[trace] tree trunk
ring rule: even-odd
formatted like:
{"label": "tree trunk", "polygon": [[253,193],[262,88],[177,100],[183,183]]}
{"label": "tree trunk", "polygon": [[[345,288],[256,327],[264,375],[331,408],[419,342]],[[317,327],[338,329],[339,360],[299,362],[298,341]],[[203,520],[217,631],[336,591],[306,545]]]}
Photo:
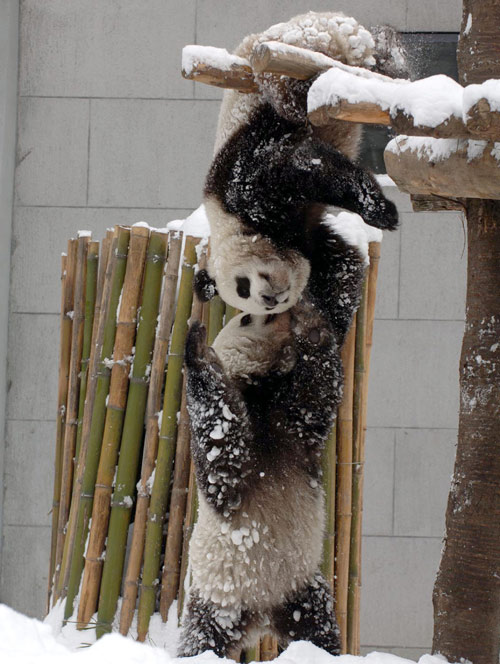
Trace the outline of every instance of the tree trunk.
{"label": "tree trunk", "polygon": [[[466,309],[466,324],[460,366],[460,392],[461,396],[457,454],[454,474],[446,515],[446,537],[440,567],[434,589],[434,629],[433,652],[443,654],[451,663],[464,659],[477,664],[498,664],[500,648],[500,389],[498,367],[500,363],[500,201],[470,199],[466,201],[468,236],[468,275]],[[500,77],[500,3],[496,0],[465,0],[464,4],[459,52],[459,69],[462,84],[478,83],[493,77]]]}

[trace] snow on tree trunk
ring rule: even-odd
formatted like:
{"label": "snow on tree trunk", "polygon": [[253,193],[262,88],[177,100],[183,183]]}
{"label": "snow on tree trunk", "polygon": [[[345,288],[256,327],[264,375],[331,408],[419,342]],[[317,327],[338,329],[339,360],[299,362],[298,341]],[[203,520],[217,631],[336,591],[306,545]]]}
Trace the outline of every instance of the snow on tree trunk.
{"label": "snow on tree trunk", "polygon": [[[433,652],[443,654],[451,663],[465,659],[477,664],[498,664],[500,648],[500,379],[500,201],[469,199],[467,203],[468,253],[468,276],[466,310],[466,324],[460,364],[460,388],[461,396],[457,454],[453,481],[449,497],[446,518],[446,536],[440,567],[434,589],[434,629]],[[462,84],[480,83],[492,77],[500,78],[500,3],[496,0],[464,0],[458,62]]]}

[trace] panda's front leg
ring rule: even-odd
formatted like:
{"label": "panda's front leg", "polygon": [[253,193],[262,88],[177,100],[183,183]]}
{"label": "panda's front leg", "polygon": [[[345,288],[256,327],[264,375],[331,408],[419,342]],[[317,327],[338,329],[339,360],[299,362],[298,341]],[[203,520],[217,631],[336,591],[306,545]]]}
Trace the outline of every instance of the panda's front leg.
{"label": "panda's front leg", "polygon": [[311,582],[285,600],[283,604],[274,608],[271,614],[271,624],[280,645],[285,648],[291,641],[302,640],[309,641],[333,655],[339,655],[341,646],[340,639],[340,634],[334,610],[334,599],[328,583],[318,571]]}
{"label": "panda's front leg", "polygon": [[225,516],[238,509],[244,495],[250,488],[256,464],[256,449],[253,443],[252,426],[242,394],[233,381],[228,378],[216,353],[205,341],[206,333],[204,326],[194,322],[188,333],[185,356],[187,372],[187,404],[192,431],[191,448],[195,465],[198,488],[204,495],[208,503]]}

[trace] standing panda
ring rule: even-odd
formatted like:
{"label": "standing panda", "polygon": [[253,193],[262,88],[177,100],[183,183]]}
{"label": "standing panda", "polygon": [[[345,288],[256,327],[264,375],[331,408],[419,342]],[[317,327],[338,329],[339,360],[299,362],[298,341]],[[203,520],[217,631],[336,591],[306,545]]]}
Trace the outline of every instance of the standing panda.
{"label": "standing panda", "polygon": [[291,640],[307,640],[335,655],[340,653],[340,642],[331,590],[320,572],[324,525],[324,497],[321,482],[321,457],[342,393],[342,368],[339,351],[359,301],[366,260],[357,248],[351,245],[339,222],[326,220],[315,226],[315,250],[311,257],[311,276],[303,297],[291,310],[262,316],[244,313],[232,319],[217,337],[212,348],[206,347],[204,327],[194,322],[188,334],[185,358],[187,370],[187,403],[192,429],[191,448],[195,465],[199,500],[199,515],[190,543],[191,590],[183,620],[179,656],[192,656],[209,649],[221,656],[230,656],[265,633],[273,633],[284,648]]}
{"label": "standing panda", "polygon": [[[195,287],[201,299],[209,299],[217,291],[226,302],[246,312],[264,315],[269,312],[280,313],[295,304],[306,285],[310,269],[312,248],[310,238],[328,206],[337,206],[360,214],[367,223],[380,228],[394,228],[397,222],[395,206],[384,197],[375,179],[352,162],[357,157],[361,136],[361,125],[336,120],[326,127],[312,127],[306,119],[307,93],[311,83],[265,73],[257,76],[260,92],[248,95],[226,90],[220,111],[215,157],[206,180],[204,203],[211,230],[211,255],[207,270],[197,274]],[[404,55],[391,28],[381,28],[376,31],[376,39],[354,19],[338,13],[308,13],[272,27],[262,34],[248,36],[236,50],[237,55],[248,58],[256,44],[274,40],[315,50],[352,65],[368,67],[394,75],[406,72]]]}

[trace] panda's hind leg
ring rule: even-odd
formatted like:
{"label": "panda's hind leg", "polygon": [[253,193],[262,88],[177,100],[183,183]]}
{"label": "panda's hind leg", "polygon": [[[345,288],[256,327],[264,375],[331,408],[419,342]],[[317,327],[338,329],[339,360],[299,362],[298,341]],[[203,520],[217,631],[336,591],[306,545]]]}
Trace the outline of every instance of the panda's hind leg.
{"label": "panda's hind leg", "polygon": [[286,647],[291,641],[304,640],[309,641],[333,655],[340,655],[340,634],[334,611],[334,599],[328,583],[318,572],[311,583],[299,590],[282,604],[272,609],[271,618],[273,629],[281,646]]}
{"label": "panda's hind leg", "polygon": [[180,640],[178,650],[177,657],[189,657],[197,655],[209,650],[214,651],[219,657],[233,657],[240,650],[246,634],[253,624],[253,617],[250,612],[243,610],[237,610],[233,608],[224,608],[210,601],[204,600],[192,589],[187,609],[182,621]]}

